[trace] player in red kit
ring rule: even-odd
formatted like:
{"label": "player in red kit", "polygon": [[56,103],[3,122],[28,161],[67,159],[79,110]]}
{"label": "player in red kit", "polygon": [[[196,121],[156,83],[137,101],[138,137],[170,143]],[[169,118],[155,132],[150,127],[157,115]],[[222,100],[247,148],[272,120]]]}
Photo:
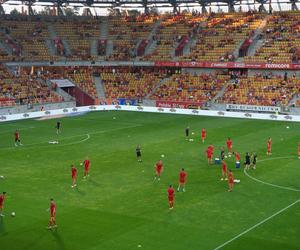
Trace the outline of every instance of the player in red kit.
{"label": "player in red kit", "polygon": [[221,181],[225,180],[223,179],[227,180],[227,166],[225,161],[223,159],[222,164],[222,176]]}
{"label": "player in red kit", "polygon": [[300,160],[300,141],[298,144],[298,157]]}
{"label": "player in red kit", "polygon": [[73,166],[72,164],[71,168],[71,172],[72,182],[72,186],[71,187],[73,188],[78,185],[76,183],[77,174],[77,170],[74,164]]}
{"label": "player in red kit", "polygon": [[158,180],[159,182],[160,180],[161,173],[163,169],[163,165],[162,160],[160,160],[156,163],[155,168],[155,172],[156,172],[155,174],[154,181]]}
{"label": "player in red kit", "polygon": [[83,164],[84,166],[84,178],[83,176],[84,179],[89,176],[90,163],[90,159],[89,161],[88,157],[84,160]]}
{"label": "player in red kit", "polygon": [[18,130],[16,130],[14,134],[15,140],[15,146],[22,146],[22,144],[20,140],[20,134]]}
{"label": "player in red kit", "polygon": [[272,138],[270,137],[267,142],[267,155],[271,155],[272,154],[271,150],[272,152]]}
{"label": "player in red kit", "polygon": [[4,203],[6,192],[3,192],[0,196],[0,217],[4,217],[3,213]]}
{"label": "player in red kit", "polygon": [[51,197],[50,202],[50,219],[48,227],[48,229],[52,229],[53,227],[56,228],[57,226],[55,216],[56,218],[56,205],[53,199]]}
{"label": "player in red kit", "polygon": [[169,187],[167,191],[169,203],[169,209],[172,210],[174,206],[174,190],[172,186],[173,185],[169,185]]}
{"label": "player in red kit", "polygon": [[203,127],[201,133],[202,142],[204,143],[206,138],[206,131]]}
{"label": "player in red kit", "polygon": [[208,165],[211,165],[212,163],[213,149],[209,146],[206,151],[207,161],[208,161]]}
{"label": "player in red kit", "polygon": [[229,190],[227,191],[232,192],[233,191],[234,181],[234,177],[232,171],[233,170],[229,170],[228,178]]}
{"label": "player in red kit", "polygon": [[185,188],[186,178],[187,175],[184,169],[185,168],[182,168],[179,174],[179,185],[177,190],[179,193],[180,189],[181,187],[182,189],[182,191],[185,192]]}
{"label": "player in red kit", "polygon": [[227,145],[228,155],[231,156],[233,142],[232,142],[231,138],[228,138],[226,142]]}
{"label": "player in red kit", "polygon": [[240,158],[241,160],[239,153],[237,152],[232,153],[235,155],[236,162],[240,162]]}

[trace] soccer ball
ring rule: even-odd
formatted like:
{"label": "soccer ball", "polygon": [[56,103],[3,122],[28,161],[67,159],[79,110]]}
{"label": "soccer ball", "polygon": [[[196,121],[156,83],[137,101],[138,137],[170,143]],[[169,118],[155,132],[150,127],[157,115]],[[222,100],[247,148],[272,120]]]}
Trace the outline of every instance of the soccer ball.
{"label": "soccer ball", "polygon": [[4,179],[4,176],[1,175],[0,178],[3,179]]}
{"label": "soccer ball", "polygon": [[83,165],[83,163],[80,163],[80,165]]}
{"label": "soccer ball", "polygon": [[226,158],[227,158],[226,154],[225,157]]}
{"label": "soccer ball", "polygon": [[163,154],[160,156],[163,158],[166,156]]}
{"label": "soccer ball", "polygon": [[286,126],[287,129],[289,129],[289,126]]}
{"label": "soccer ball", "polygon": [[15,215],[15,212],[12,212],[11,215],[13,217],[15,217],[16,213]]}
{"label": "soccer ball", "polygon": [[194,135],[194,132],[192,132],[192,135]]}
{"label": "soccer ball", "polygon": [[195,140],[193,139],[189,139],[190,142],[193,142]]}
{"label": "soccer ball", "polygon": [[116,117],[113,117],[113,119],[116,119]]}

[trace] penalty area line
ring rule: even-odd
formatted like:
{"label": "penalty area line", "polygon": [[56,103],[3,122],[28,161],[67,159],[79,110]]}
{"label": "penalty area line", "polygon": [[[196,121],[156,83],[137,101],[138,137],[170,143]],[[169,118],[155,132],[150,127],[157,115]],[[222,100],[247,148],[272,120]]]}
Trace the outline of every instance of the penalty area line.
{"label": "penalty area line", "polygon": [[283,208],[265,219],[251,227],[239,234],[231,239],[227,241],[221,245],[213,249],[216,250],[220,249],[237,239],[244,235],[250,231],[258,227],[276,216],[282,213],[299,202],[300,202],[300,199],[298,199],[298,200]]}

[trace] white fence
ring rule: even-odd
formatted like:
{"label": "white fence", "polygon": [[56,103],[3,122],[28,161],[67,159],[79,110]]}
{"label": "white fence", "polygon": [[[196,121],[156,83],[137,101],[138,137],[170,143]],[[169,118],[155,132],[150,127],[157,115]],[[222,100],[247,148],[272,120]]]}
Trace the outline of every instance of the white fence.
{"label": "white fence", "polygon": [[122,111],[149,112],[158,113],[179,114],[183,115],[206,116],[219,117],[238,118],[251,119],[270,120],[281,121],[296,122],[300,122],[300,116],[288,115],[262,114],[264,113],[237,112],[218,111],[210,110],[179,109],[171,108],[148,107],[140,106],[101,105],[100,105],[95,106],[89,106],[69,108],[60,109],[44,111],[31,112],[20,114],[4,115],[0,116],[0,122],[19,120],[43,117],[49,117],[53,116],[62,115],[75,114],[79,112],[100,111]]}

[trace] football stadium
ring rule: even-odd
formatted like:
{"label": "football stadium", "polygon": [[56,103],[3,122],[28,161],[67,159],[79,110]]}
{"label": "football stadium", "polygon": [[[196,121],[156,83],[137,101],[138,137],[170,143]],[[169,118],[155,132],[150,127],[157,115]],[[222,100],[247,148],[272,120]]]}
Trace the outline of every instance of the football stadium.
{"label": "football stadium", "polygon": [[35,0],[2,0],[0,6],[0,250],[7,250],[219,250],[300,250],[300,13],[298,0]]}

